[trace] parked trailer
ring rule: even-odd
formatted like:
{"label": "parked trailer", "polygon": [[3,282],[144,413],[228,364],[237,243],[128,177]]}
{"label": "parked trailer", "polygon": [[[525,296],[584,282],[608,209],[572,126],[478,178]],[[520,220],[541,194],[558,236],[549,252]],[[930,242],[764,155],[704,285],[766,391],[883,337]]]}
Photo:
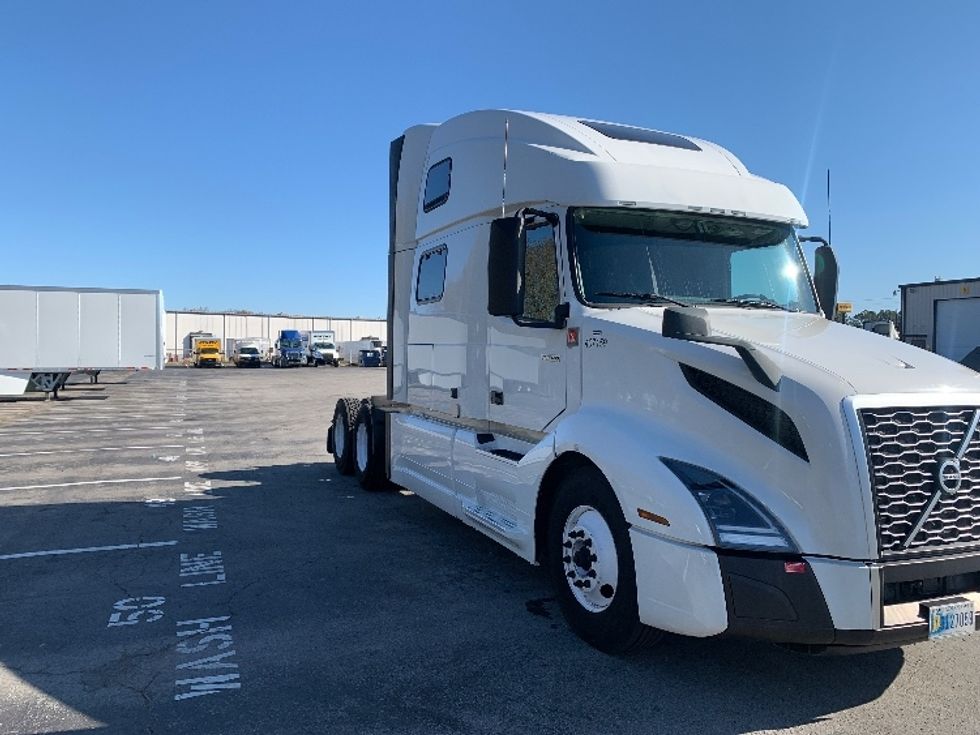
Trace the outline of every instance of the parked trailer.
{"label": "parked trailer", "polygon": [[85,372],[96,377],[100,371],[148,369],[162,369],[164,363],[163,314],[163,292],[149,290],[41,287],[2,285],[0,289],[0,395],[8,396],[37,391],[55,395],[73,372]]}
{"label": "parked trailer", "polygon": [[342,342],[339,346],[341,358],[352,365],[361,365],[361,361],[360,357],[363,350],[375,350],[380,352],[384,346],[383,342],[380,338],[374,337],[367,337],[362,339]]}
{"label": "parked trailer", "polygon": [[[707,141],[619,125],[534,113],[482,110],[433,126],[414,126],[392,144],[388,383],[385,397],[339,400],[326,440],[337,467],[371,490],[392,482],[409,489],[549,572],[564,616],[579,636],[603,651],[621,652],[670,632],[698,637],[735,633],[813,648],[884,647],[975,631],[980,582],[980,384],[975,373],[942,357],[833,322],[837,289],[837,262],[829,244],[816,249],[813,280],[796,232],[807,218],[789,189],[750,174],[734,155]],[[501,213],[501,163],[508,135],[505,213]]]}

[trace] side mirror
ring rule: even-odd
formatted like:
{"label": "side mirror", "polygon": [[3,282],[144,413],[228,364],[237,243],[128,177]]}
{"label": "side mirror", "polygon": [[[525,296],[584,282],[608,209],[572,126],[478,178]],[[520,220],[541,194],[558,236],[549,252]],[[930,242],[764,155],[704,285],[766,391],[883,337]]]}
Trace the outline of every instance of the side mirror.
{"label": "side mirror", "polygon": [[570,315],[570,305],[568,302],[564,302],[555,307],[554,314],[554,327],[560,329],[565,328]]}
{"label": "side mirror", "polygon": [[524,258],[526,243],[522,220],[519,216],[494,219],[491,224],[488,259],[488,311],[490,315],[517,317],[523,313],[524,288],[521,269]]}
{"label": "side mirror", "polygon": [[822,245],[816,249],[814,257],[814,283],[820,305],[827,319],[833,319],[836,309],[839,273],[836,257],[830,245]]}

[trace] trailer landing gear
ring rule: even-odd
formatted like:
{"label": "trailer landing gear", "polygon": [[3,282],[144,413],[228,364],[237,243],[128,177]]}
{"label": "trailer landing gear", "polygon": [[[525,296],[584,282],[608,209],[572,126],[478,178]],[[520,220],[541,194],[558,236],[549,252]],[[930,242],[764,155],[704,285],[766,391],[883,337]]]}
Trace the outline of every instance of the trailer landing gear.
{"label": "trailer landing gear", "polygon": [[65,384],[70,376],[70,372],[46,372],[42,373],[32,373],[27,391],[36,392],[43,392],[56,401],[58,397],[58,392]]}

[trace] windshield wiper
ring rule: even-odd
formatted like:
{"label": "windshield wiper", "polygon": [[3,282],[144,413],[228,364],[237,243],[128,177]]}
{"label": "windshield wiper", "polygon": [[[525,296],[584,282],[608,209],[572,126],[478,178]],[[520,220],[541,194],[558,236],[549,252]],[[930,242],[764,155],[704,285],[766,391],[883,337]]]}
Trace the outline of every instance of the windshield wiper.
{"label": "windshield wiper", "polygon": [[773,309],[791,312],[795,311],[761,295],[745,295],[731,298],[719,298],[711,299],[710,303],[728,304],[744,308],[758,308]]}
{"label": "windshield wiper", "polygon": [[598,296],[609,296],[623,298],[629,298],[651,304],[669,303],[683,307],[689,307],[690,305],[674,298],[655,293],[615,291],[597,293]]}

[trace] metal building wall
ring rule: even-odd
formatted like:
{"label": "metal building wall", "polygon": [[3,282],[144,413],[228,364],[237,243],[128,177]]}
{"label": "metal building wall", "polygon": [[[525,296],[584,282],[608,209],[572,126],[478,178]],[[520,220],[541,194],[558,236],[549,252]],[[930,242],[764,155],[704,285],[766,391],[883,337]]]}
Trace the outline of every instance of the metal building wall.
{"label": "metal building wall", "polygon": [[264,338],[274,342],[280,330],[285,329],[310,330],[334,330],[336,341],[347,341],[369,337],[379,337],[387,342],[387,322],[383,319],[367,319],[352,317],[287,317],[275,315],[255,314],[250,315],[175,311],[167,311],[165,320],[166,338],[166,348],[168,360],[179,360],[189,356],[187,339],[189,334],[196,332],[209,332],[226,344],[228,339]]}
{"label": "metal building wall", "polygon": [[920,338],[924,347],[931,351],[935,351],[935,302],[941,300],[967,298],[980,296],[980,278],[902,285],[902,341],[917,343]]}

